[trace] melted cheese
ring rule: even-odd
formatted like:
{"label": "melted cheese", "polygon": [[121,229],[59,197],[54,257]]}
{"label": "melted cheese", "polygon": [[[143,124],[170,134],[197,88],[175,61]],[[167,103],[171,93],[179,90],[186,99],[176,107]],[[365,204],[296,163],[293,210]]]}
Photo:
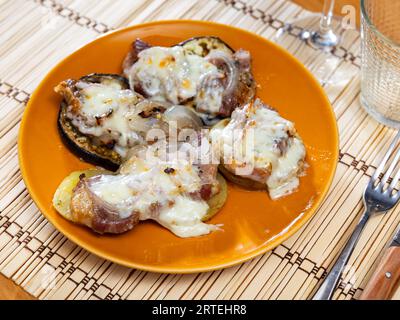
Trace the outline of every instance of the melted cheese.
{"label": "melted cheese", "polygon": [[248,178],[265,183],[273,200],[295,191],[299,184],[299,175],[302,168],[305,156],[305,148],[301,139],[297,135],[293,123],[279,116],[277,112],[268,108],[257,99],[255,102],[233,112],[230,122],[224,127],[218,127],[212,130],[211,137],[216,153],[223,157],[224,162],[233,173],[241,175],[241,169],[246,167],[251,169],[242,175]]}
{"label": "melted cheese", "polygon": [[122,90],[120,84],[115,81],[114,82],[110,81],[106,83],[99,84],[95,83],[91,83],[91,84],[80,81],[75,84],[80,91],[82,104],[82,108],[81,112],[85,115],[93,117],[99,117],[117,109],[120,102],[124,102],[124,99],[129,100],[131,93],[129,90]]}
{"label": "melted cheese", "polygon": [[[140,212],[140,220],[153,219],[180,237],[193,237],[207,234],[218,228],[202,222],[202,218],[206,215],[209,207],[206,201],[191,197],[190,194],[201,191],[202,183],[198,173],[198,169],[182,156],[178,157],[178,161],[167,164],[155,155],[154,150],[150,154],[146,148],[142,153],[138,153],[123,169],[121,174],[115,175],[104,175],[92,181],[89,185],[90,190],[101,199],[117,208],[121,218],[129,217],[134,212]],[[167,173],[166,169],[173,168],[173,172]]]}
{"label": "melted cheese", "polygon": [[139,85],[150,98],[159,101],[166,101],[175,104],[180,104],[188,100],[193,99],[195,104],[202,105],[207,110],[201,110],[211,114],[217,113],[221,107],[224,88],[214,80],[223,77],[216,66],[209,62],[205,58],[186,52],[181,46],[169,47],[153,47],[145,50],[139,53],[139,59],[132,67],[130,71],[130,81],[135,85]]}
{"label": "melted cheese", "polygon": [[289,140],[290,145],[284,155],[278,158],[277,162],[272,166],[271,176],[268,178],[267,183],[269,193],[272,199],[276,199],[291,193],[299,187],[299,180],[298,176],[301,172],[301,168],[300,163],[305,159],[305,148],[303,142],[299,138],[295,137]]}
{"label": "melted cheese", "polygon": [[170,208],[163,209],[160,214],[158,220],[160,224],[161,224],[170,230],[175,234],[181,237],[193,237],[207,234],[217,229],[217,226],[211,225],[201,222],[201,220],[206,214],[209,207],[205,201],[198,201],[182,196],[175,197],[175,204]]}
{"label": "melted cheese", "polygon": [[126,155],[127,149],[141,142],[141,138],[136,132],[130,128],[128,116],[138,101],[137,95],[130,90],[122,89],[120,85],[115,81],[100,84],[96,83],[87,83],[80,81],[77,84],[80,94],[81,108],[78,115],[69,112],[67,115],[71,120],[73,124],[81,133],[101,138],[110,139],[116,142],[114,146],[114,150],[124,157]]}

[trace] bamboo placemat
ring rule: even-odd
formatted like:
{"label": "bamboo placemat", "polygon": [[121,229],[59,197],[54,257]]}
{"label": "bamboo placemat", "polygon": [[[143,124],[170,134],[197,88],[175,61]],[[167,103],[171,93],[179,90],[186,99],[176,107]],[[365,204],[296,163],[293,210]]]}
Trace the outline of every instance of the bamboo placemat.
{"label": "bamboo placemat", "polygon": [[[359,101],[359,33],[355,32],[354,37],[337,49],[329,62],[335,66],[335,72],[326,75],[328,82],[325,88],[334,107],[340,129],[341,153],[336,175],[329,194],[312,220],[295,235],[274,250],[245,263],[225,270],[191,275],[173,275],[149,273],[122,267],[99,258],[78,247],[61,235],[41,214],[30,198],[22,180],[18,165],[16,144],[20,120],[30,94],[49,70],[60,60],[84,44],[112,29],[152,20],[173,19],[187,19],[210,20],[241,27],[271,39],[282,22],[308,13],[292,3],[281,0],[138,0],[132,1],[116,0],[91,1],[73,0],[56,1],[50,0],[0,0],[0,248],[0,271],[39,299],[305,299],[311,296],[320,280],[335,258],[354,227],[362,210],[361,196],[364,186],[394,135],[393,131],[384,127],[373,120],[361,109]],[[373,218],[361,239],[338,289],[335,294],[335,299],[357,299],[366,283],[381,251],[393,234],[400,221],[400,211],[398,207],[390,214]],[[293,41],[283,44],[293,53],[307,61],[307,67],[314,73],[324,74],[324,59],[312,48],[297,48]],[[394,298],[400,299],[400,288]],[[344,75],[348,78],[344,81],[338,81]]]}

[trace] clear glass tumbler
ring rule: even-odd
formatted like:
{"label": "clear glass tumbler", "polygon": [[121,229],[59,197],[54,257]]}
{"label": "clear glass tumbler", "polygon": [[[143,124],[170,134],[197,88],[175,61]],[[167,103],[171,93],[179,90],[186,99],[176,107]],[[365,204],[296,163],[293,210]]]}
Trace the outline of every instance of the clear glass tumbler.
{"label": "clear glass tumbler", "polygon": [[372,115],[375,119],[384,124],[393,127],[400,128],[400,0],[361,0],[362,20],[362,61],[361,84],[361,103],[368,113]]}

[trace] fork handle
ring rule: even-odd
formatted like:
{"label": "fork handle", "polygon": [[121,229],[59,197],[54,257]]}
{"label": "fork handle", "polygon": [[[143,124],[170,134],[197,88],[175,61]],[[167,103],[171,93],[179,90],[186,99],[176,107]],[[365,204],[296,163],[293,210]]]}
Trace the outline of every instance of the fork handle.
{"label": "fork handle", "polygon": [[362,300],[384,300],[389,299],[396,285],[400,279],[400,247],[393,246],[386,249],[377,269],[374,273],[363,292],[360,298]]}
{"label": "fork handle", "polygon": [[329,273],[324,280],[321,286],[316,293],[313,298],[313,300],[330,300],[332,297],[340,278],[345,267],[352,253],[369,218],[371,214],[367,211],[365,211],[356,227],[337,260]]}

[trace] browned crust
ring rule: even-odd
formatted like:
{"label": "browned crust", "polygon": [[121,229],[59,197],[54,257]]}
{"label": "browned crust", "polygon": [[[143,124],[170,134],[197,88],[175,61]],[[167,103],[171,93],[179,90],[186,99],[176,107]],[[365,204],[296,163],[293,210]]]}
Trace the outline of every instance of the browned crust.
{"label": "browned crust", "polygon": [[76,85],[76,81],[72,79],[68,79],[68,80],[63,81],[57,85],[54,89],[55,92],[61,95],[71,108],[73,113],[78,113],[79,109],[81,108],[81,104],[79,100],[78,89],[77,91]]}

